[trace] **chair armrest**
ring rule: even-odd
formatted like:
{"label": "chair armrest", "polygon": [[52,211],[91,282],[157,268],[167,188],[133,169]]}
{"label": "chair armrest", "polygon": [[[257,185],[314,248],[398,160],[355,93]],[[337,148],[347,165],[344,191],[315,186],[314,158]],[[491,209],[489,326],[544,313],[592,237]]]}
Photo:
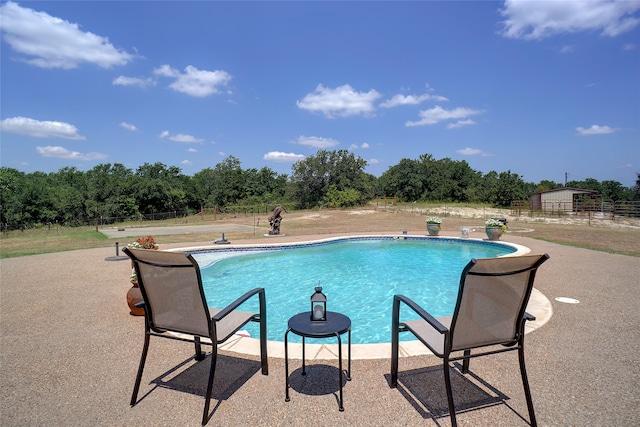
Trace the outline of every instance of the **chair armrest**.
{"label": "chair armrest", "polygon": [[250,298],[257,294],[261,294],[260,297],[264,299],[264,295],[265,291],[264,288],[256,288],[241,296],[219,312],[212,316],[212,320],[219,321],[236,309]]}
{"label": "chair armrest", "polygon": [[427,312],[415,302],[409,298],[403,295],[394,295],[394,300],[400,301],[404,303],[426,321],[435,329],[441,334],[448,332],[448,328]]}
{"label": "chair armrest", "polygon": [[537,318],[533,315],[527,312],[525,312],[523,318],[524,321],[535,321],[536,319]]}

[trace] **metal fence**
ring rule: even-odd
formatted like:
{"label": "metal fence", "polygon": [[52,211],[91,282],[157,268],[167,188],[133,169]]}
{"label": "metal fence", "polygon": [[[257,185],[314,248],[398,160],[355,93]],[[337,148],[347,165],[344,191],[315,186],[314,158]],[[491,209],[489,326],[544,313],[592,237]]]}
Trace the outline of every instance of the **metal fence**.
{"label": "metal fence", "polygon": [[610,219],[614,219],[618,217],[640,218],[640,201],[620,201],[602,200],[578,199],[571,201],[542,201],[539,209],[533,209],[528,201],[516,201],[512,202],[510,211],[511,215],[516,216],[544,217],[553,216],[569,216],[567,215],[590,217],[600,217]]}

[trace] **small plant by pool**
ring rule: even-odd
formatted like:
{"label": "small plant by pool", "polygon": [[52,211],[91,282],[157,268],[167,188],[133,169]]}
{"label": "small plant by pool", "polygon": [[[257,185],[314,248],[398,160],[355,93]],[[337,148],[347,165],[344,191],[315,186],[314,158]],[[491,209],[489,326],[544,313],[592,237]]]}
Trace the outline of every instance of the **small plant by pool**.
{"label": "small plant by pool", "polygon": [[[267,300],[268,340],[283,341],[288,319],[295,314],[310,310],[309,299],[316,285],[322,286],[328,300],[327,309],[345,314],[352,319],[352,340],[353,344],[388,343],[390,339],[392,299],[394,294],[403,294],[411,298],[430,312],[438,316],[451,315],[455,304],[461,271],[471,258],[495,257],[516,252],[516,247],[505,244],[476,240],[406,236],[370,236],[366,237],[333,239],[329,241],[291,245],[197,251],[192,252],[201,267],[203,286],[210,306],[223,307],[233,301],[239,292],[257,287],[265,287]],[[247,330],[253,337],[258,335],[257,327],[253,331],[250,325]],[[247,306],[245,310],[254,310],[258,308]]]}

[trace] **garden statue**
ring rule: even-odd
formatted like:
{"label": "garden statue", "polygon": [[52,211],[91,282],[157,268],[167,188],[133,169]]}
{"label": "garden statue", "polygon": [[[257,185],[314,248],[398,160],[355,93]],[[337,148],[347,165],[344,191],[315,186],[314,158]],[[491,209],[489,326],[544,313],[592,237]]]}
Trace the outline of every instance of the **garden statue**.
{"label": "garden statue", "polygon": [[283,207],[279,206],[277,207],[276,207],[273,213],[268,219],[271,226],[271,230],[269,231],[269,235],[279,235],[280,233],[280,224],[282,219],[281,214],[281,213],[284,209]]}

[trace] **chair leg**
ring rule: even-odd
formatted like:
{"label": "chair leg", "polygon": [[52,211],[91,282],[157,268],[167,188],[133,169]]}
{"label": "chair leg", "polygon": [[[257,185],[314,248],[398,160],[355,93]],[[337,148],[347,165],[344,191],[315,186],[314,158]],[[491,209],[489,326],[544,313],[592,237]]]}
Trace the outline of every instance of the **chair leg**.
{"label": "chair leg", "polygon": [[212,392],[215,370],[217,358],[217,346],[214,340],[212,347],[211,360],[210,373],[207,386],[207,390],[205,398],[205,402],[202,421],[203,426],[207,424],[209,416],[209,411],[210,403]]}
{"label": "chair leg", "polygon": [[469,366],[470,360],[468,357],[471,355],[471,350],[465,350],[464,352],[464,356],[467,357],[467,358],[463,359],[462,369],[462,373],[466,375],[469,371]]}
{"label": "chair leg", "polygon": [[390,387],[395,388],[397,387],[399,355],[399,316],[400,302],[398,299],[394,298],[392,313],[391,352],[391,372]]}
{"label": "chair leg", "polygon": [[451,422],[452,427],[457,427],[457,423],[454,404],[453,399],[449,368],[449,362],[448,357],[443,357],[443,366],[445,382],[447,395],[447,400],[450,414]]}
{"label": "chair leg", "polygon": [[267,335],[266,314],[263,313],[260,317],[260,343],[261,363],[262,375],[268,375],[268,366],[267,343]]}
{"label": "chair leg", "polygon": [[198,361],[201,361],[205,359],[206,355],[202,352],[201,348],[201,344],[200,337],[194,337],[195,353],[194,359]]}
{"label": "chair leg", "polygon": [[390,374],[391,374],[390,384],[391,388],[396,388],[397,386],[399,364],[398,333],[397,331],[393,331],[392,334],[391,359],[391,370]]}
{"label": "chair leg", "polygon": [[145,336],[143,348],[140,360],[136,379],[130,403],[131,406],[135,406],[139,389],[144,368],[148,351],[150,339],[149,331],[145,331]]}
{"label": "chair leg", "polygon": [[525,364],[523,343],[521,342],[518,352],[520,368],[527,405],[530,419],[530,423],[532,427],[537,427],[537,422],[535,416],[531,393],[530,390]]}

